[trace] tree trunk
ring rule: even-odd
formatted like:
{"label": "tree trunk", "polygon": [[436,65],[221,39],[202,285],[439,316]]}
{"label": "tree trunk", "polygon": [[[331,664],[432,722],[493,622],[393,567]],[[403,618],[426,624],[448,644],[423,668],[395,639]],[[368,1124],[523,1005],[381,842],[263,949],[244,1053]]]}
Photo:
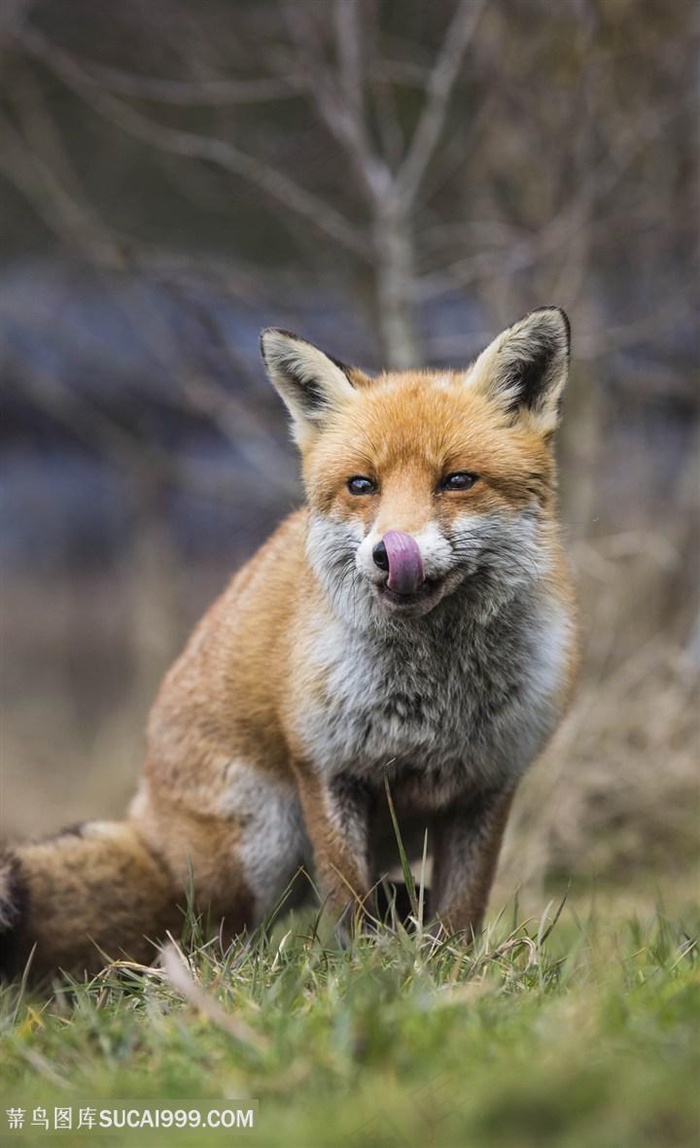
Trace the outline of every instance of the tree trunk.
{"label": "tree trunk", "polygon": [[374,229],[376,292],[378,311],[377,319],[384,365],[390,369],[405,369],[422,365],[422,352],[418,330],[414,289],[415,281],[413,236],[407,214],[392,203],[377,212]]}

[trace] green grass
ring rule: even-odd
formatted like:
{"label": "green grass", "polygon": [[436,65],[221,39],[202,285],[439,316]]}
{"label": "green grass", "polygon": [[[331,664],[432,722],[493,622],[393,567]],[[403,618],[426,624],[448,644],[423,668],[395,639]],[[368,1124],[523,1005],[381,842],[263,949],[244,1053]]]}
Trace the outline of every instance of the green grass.
{"label": "green grass", "polygon": [[[236,1142],[282,1146],[516,1148],[555,1145],[559,1148],[668,1148],[695,1144],[700,1133],[699,1089],[697,916],[691,912],[669,919],[660,911],[643,916],[567,903],[551,929],[555,905],[544,919],[514,926],[503,913],[472,953],[389,928],[342,951],[317,932],[315,918],[300,916],[223,954],[214,943],[197,945],[190,963],[195,985],[175,969],[180,991],[159,970],[113,969],[90,983],[54,993],[48,1000],[9,987],[1,1000],[0,1141],[4,1144],[212,1145]],[[62,1105],[103,1107],[113,1099],[157,1102],[162,1107],[188,1107],[187,1101],[226,1108],[235,1097],[259,1100],[255,1129],[222,1134],[199,1130],[48,1135],[37,1128],[8,1132],[4,1109]]]}

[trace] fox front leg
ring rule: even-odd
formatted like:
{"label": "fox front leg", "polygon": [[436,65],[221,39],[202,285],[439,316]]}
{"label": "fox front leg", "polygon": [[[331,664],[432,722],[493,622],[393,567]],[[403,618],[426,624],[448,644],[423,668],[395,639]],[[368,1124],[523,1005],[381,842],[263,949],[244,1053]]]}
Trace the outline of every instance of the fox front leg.
{"label": "fox front leg", "polygon": [[356,919],[372,912],[374,907],[369,865],[369,841],[370,796],[366,787],[352,778],[341,776],[330,781],[322,780],[304,768],[296,771],[307,834],[312,845],[316,875],[322,897],[337,917],[344,930],[351,930]]}
{"label": "fox front leg", "polygon": [[452,933],[464,933],[468,941],[474,938],[480,930],[497,863],[502,839],[514,791],[491,790],[480,792],[440,815],[435,822],[435,846],[433,880],[433,909],[439,921]]}

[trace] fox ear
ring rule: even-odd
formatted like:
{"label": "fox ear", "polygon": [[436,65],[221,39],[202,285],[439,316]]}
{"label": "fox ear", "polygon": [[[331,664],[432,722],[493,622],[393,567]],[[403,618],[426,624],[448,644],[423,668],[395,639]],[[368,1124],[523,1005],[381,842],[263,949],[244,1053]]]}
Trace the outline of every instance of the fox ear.
{"label": "fox ear", "polygon": [[530,313],[500,334],[477,359],[470,373],[469,383],[481,390],[497,403],[514,422],[524,420],[543,435],[552,434],[559,422],[562,393],[567,380],[570,348],[570,324],[564,311],[557,307],[544,307]]}
{"label": "fox ear", "polygon": [[348,374],[349,369],[314,346],[292,333],[274,328],[267,328],[261,332],[261,349],[268,375],[292,415],[294,435],[300,446],[320,427],[328,413],[354,398],[355,391]]}

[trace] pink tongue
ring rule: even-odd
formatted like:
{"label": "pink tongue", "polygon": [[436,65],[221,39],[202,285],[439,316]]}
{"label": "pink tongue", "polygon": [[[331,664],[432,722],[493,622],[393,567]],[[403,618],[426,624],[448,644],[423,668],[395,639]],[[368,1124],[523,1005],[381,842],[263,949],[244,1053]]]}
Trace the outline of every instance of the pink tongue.
{"label": "pink tongue", "polygon": [[388,531],[383,539],[387,554],[389,566],[388,588],[396,593],[405,595],[415,593],[423,582],[425,577],[423,564],[419,545],[411,535],[397,531]]}

